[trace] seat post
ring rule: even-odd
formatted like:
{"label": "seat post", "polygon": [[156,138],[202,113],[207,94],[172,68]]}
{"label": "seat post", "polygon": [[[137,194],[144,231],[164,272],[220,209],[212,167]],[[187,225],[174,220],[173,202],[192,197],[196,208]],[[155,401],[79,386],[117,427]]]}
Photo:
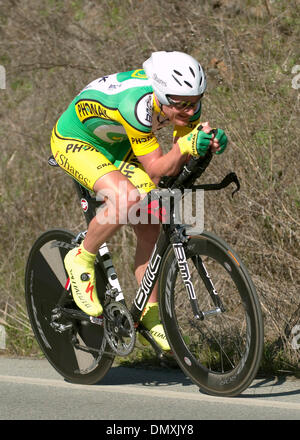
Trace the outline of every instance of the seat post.
{"label": "seat post", "polygon": [[101,202],[96,200],[96,198],[91,196],[90,192],[78,182],[75,180],[73,180],[76,190],[78,196],[81,204],[87,224],[88,226],[90,222],[95,216],[96,214],[96,207],[101,205]]}

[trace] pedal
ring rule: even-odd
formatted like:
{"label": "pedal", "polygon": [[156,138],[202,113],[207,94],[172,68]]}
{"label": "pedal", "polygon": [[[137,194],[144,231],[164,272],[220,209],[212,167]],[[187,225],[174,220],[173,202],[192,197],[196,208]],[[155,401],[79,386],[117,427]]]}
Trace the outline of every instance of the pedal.
{"label": "pedal", "polygon": [[89,321],[89,319],[90,315],[88,315],[82,311],[77,309],[66,308],[64,307],[60,307],[59,311],[61,312],[63,317],[64,317],[81,320],[82,321]]}
{"label": "pedal", "polygon": [[107,288],[106,293],[105,291],[105,296],[110,298],[114,300],[115,300],[119,292],[117,288]]}
{"label": "pedal", "polygon": [[71,330],[73,328],[73,324],[71,323],[65,324],[61,324],[54,321],[52,321],[51,323],[50,321],[50,326],[56,331],[60,333]]}

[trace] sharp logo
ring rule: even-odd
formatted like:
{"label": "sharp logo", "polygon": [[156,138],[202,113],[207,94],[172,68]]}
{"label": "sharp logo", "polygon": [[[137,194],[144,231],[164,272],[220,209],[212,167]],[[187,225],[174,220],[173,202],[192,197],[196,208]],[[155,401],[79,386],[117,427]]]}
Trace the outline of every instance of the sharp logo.
{"label": "sharp logo", "polygon": [[57,152],[55,156],[55,159],[59,165],[63,168],[70,174],[85,185],[85,186],[89,186],[90,184],[90,180],[79,172],[72,166],[70,165],[68,157],[61,153],[58,157],[59,152]]}

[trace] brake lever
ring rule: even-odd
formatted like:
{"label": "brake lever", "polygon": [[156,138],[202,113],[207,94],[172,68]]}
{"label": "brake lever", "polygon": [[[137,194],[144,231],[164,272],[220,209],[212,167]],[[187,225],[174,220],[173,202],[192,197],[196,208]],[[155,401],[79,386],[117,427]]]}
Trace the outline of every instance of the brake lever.
{"label": "brake lever", "polygon": [[234,194],[240,190],[240,184],[239,180],[237,176],[234,172],[230,172],[232,173],[227,174],[220,183],[205,184],[199,185],[193,185],[192,188],[193,190],[202,189],[205,191],[207,191],[220,190],[225,188],[232,183],[236,183],[236,189],[232,192],[232,196],[233,198]]}
{"label": "brake lever", "polygon": [[236,184],[236,188],[232,193],[232,199],[234,195],[234,194],[238,192],[240,189],[240,183],[238,178],[236,174],[237,173],[231,172],[233,173],[230,173],[232,177],[232,183],[235,183]]}

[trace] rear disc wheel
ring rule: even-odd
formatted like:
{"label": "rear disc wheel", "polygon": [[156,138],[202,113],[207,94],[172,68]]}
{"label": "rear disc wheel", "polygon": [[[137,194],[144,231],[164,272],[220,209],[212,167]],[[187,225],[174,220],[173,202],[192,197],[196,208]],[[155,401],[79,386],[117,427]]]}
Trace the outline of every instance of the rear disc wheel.
{"label": "rear disc wheel", "polygon": [[[73,318],[68,316],[55,321],[61,323],[60,331],[52,325],[53,317],[61,305],[70,309],[79,310],[72,298],[71,294],[66,289],[68,277],[63,264],[66,253],[75,246],[73,240],[74,236],[70,231],[55,229],[46,232],[37,239],[30,252],[27,263],[25,277],[25,294],[28,313],[32,328],[41,349],[52,366],[67,380],[74,383],[91,384],[99,382],[109,370],[114,360],[114,356],[104,337],[103,327],[91,322],[88,315],[86,320]],[[100,267],[96,262],[97,291],[101,302],[103,301],[106,286],[105,279]]]}

